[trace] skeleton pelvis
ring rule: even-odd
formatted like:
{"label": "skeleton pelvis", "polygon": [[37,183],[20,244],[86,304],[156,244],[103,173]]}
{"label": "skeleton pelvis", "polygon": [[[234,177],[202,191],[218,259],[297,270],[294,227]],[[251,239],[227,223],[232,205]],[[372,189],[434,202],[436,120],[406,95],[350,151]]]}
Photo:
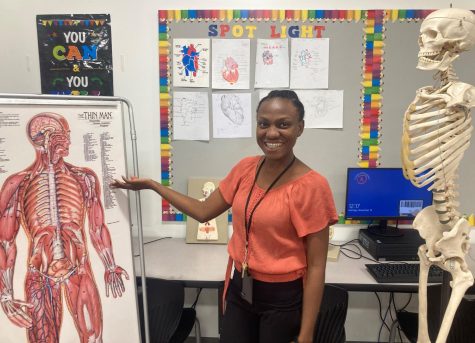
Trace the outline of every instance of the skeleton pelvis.
{"label": "skeleton pelvis", "polygon": [[448,225],[441,224],[434,205],[426,207],[418,213],[413,222],[414,229],[418,230],[421,237],[427,241],[427,239],[434,239],[434,243],[441,238],[442,238],[443,232],[451,230]]}

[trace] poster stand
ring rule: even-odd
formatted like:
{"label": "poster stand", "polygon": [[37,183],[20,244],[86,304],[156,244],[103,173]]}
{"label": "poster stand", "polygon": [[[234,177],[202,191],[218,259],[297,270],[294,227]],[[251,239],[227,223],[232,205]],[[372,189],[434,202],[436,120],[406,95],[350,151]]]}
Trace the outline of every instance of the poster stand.
{"label": "poster stand", "polygon": [[[122,120],[125,121],[125,115],[128,116],[129,131],[131,143],[132,165],[132,171],[134,176],[139,176],[137,149],[137,134],[136,134],[133,108],[131,102],[126,98],[114,96],[75,96],[53,95],[21,94],[16,94],[0,93],[0,101],[10,105],[19,104],[28,105],[41,104],[69,106],[77,106],[98,105],[102,102],[105,106],[108,103],[114,102],[121,105]],[[141,213],[141,203],[140,192],[135,193],[135,205],[136,219],[138,234],[138,240],[140,267],[142,286],[144,318],[145,338],[146,343],[150,343],[147,298],[144,251],[143,233]],[[128,197],[129,212],[130,214],[131,202],[130,197]],[[123,132],[124,138],[126,133],[124,125]],[[131,230],[133,225],[131,222]],[[136,274],[134,269],[134,276]]]}

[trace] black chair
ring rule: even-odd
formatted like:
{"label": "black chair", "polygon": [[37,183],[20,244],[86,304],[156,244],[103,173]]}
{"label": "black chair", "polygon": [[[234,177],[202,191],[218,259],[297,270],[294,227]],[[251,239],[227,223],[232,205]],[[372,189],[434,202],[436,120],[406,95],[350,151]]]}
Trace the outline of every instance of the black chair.
{"label": "black chair", "polygon": [[[475,335],[475,327],[472,322],[475,318],[475,301],[471,301],[467,298],[463,298],[460,304],[455,315],[446,343],[473,343]],[[396,318],[391,327],[389,338],[389,343],[396,342],[397,327],[398,327],[411,343],[417,343],[418,325],[418,313],[402,310],[396,312]],[[427,287],[428,317],[428,328],[430,340],[435,343],[440,327],[440,310],[442,285],[431,285]]]}
{"label": "black chair", "polygon": [[451,329],[447,341],[449,343],[473,343],[475,339],[475,328],[474,324],[475,316],[475,299],[471,295],[466,295],[462,300],[459,306],[455,315]]}
{"label": "black chair", "polygon": [[344,324],[345,326],[348,304],[348,293],[345,289],[329,284],[325,284],[322,301],[314,333],[314,343],[344,343],[346,338]]}
{"label": "black chair", "polygon": [[[147,298],[150,338],[150,343],[183,343],[189,335],[195,325],[195,332],[196,342],[200,343],[200,326],[196,314],[195,308],[196,302],[192,307],[184,308],[184,287],[183,282],[159,279],[147,278]],[[140,312],[142,342],[145,342],[145,335],[141,286],[141,279],[137,277],[139,306]]]}

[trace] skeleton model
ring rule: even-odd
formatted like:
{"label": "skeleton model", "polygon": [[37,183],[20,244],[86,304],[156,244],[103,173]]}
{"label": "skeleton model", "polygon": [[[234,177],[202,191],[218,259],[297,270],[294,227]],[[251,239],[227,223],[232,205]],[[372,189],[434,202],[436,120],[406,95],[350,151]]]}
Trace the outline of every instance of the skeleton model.
{"label": "skeleton model", "polygon": [[[63,311],[62,291],[82,343],[102,343],[102,313],[100,297],[93,276],[88,254],[84,225],[87,215],[90,239],[105,267],[106,296],[111,291],[114,297],[121,296],[125,289],[122,276],[129,278],[125,270],[115,265],[109,231],[104,222],[104,213],[100,198],[100,187],[97,176],[92,170],[73,166],[62,159],[69,154],[70,139],[69,125],[62,116],[52,113],[41,113],[34,116],[27,125],[27,134],[36,151],[36,158],[30,167],[16,174],[9,176],[2,187],[0,197],[0,303],[5,313],[13,324],[26,328],[29,342],[58,343]],[[13,278],[17,249],[16,238],[20,225],[25,229],[29,241],[28,254],[28,267],[25,282],[25,302],[14,297]]]}
{"label": "skeleton model", "polygon": [[452,291],[436,342],[441,343],[445,342],[458,306],[466,291],[473,283],[474,279],[464,258],[469,248],[469,225],[458,210],[457,171],[465,151],[469,145],[472,131],[470,109],[475,106],[475,87],[457,80],[452,64],[462,51],[467,51],[475,45],[475,15],[468,10],[456,9],[443,9],[431,13],[423,22],[420,30],[419,43],[420,47],[418,68],[424,70],[435,70],[439,83],[433,87],[429,86],[419,89],[415,98],[404,115],[402,143],[402,162],[405,175],[417,188],[428,185],[433,194],[433,205],[425,208],[416,217],[413,224],[426,243],[419,248],[420,268],[419,293],[419,321],[418,342],[430,342],[427,323],[427,278],[430,265],[434,264],[451,273],[452,279],[451,285]]}

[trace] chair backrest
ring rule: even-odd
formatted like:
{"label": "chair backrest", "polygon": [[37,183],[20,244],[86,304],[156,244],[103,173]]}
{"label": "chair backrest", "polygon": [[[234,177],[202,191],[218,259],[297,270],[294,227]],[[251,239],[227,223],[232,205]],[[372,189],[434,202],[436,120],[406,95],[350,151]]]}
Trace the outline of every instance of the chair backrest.
{"label": "chair backrest", "polygon": [[447,341],[449,343],[473,343],[475,339],[475,327],[474,323],[475,317],[475,300],[470,300],[466,298],[463,298],[458,308],[452,324],[452,325]]}
{"label": "chair backrest", "polygon": [[314,343],[341,343],[345,342],[345,331],[344,326],[346,319],[348,304],[348,293],[345,289],[329,284],[325,284],[322,301],[314,333]]}
{"label": "chair backrest", "polygon": [[[168,343],[177,328],[183,311],[184,301],[184,286],[182,282],[168,280],[147,278],[147,287],[148,309],[150,336],[150,343]],[[139,303],[141,315],[141,321],[143,324],[143,310],[141,300],[141,295],[139,295]],[[142,337],[144,337],[144,329],[142,324]]]}
{"label": "chair backrest", "polygon": [[[473,343],[475,334],[475,326],[473,326],[473,321],[475,318],[475,302],[471,302],[463,298],[452,322],[451,328],[447,339],[447,343]],[[427,317],[429,336],[431,341],[435,342],[439,333],[441,321],[440,317],[442,284],[438,284],[436,285],[430,285],[427,287],[428,313]],[[417,342],[417,337],[415,337],[414,342]]]}
{"label": "chair backrest", "polygon": [[[475,301],[471,301],[463,299],[458,308],[452,323],[452,324],[446,343],[473,343],[475,335],[475,327],[472,322],[475,318]],[[427,286],[427,318],[429,335],[431,342],[435,342],[439,333],[441,320],[440,319],[442,284],[436,284]],[[412,342],[417,342],[418,326],[418,318],[417,313],[402,314],[398,312],[397,316],[401,328],[406,337]]]}

